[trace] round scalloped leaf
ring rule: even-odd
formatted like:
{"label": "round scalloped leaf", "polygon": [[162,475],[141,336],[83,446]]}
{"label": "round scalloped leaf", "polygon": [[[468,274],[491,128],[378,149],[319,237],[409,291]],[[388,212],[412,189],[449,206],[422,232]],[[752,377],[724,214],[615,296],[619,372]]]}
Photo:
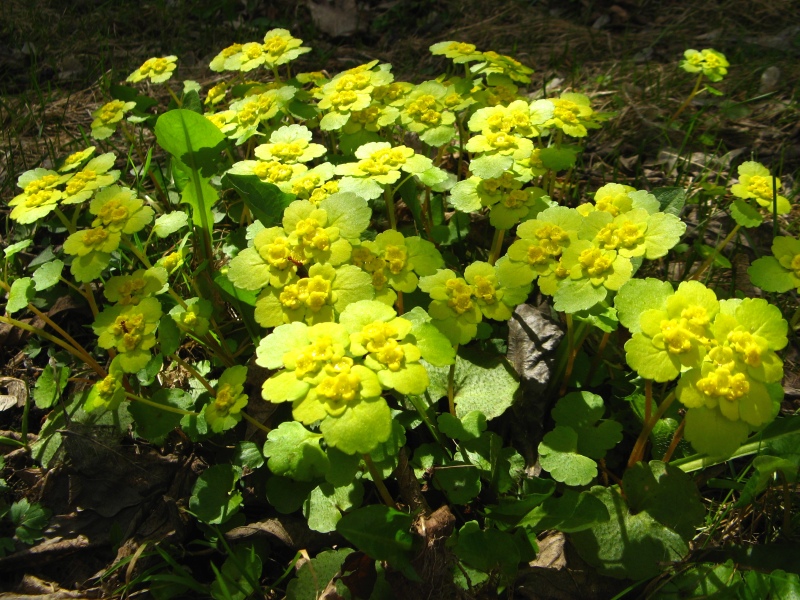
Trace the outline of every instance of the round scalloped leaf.
{"label": "round scalloped leaf", "polygon": [[519,523],[519,526],[533,527],[537,532],[553,529],[567,533],[572,533],[585,530],[609,520],[609,514],[605,504],[589,493],[566,489],[559,498],[550,497],[525,515]]}
{"label": "round scalloped leaf", "polygon": [[641,377],[659,382],[669,381],[677,377],[680,371],[673,363],[667,350],[657,348],[648,337],[641,333],[636,333],[625,343],[626,359],[628,365],[636,371]]}
{"label": "round scalloped leaf", "polygon": [[42,291],[54,286],[59,282],[64,265],[61,260],[56,259],[43,264],[34,272],[33,277],[36,291]]}
{"label": "round scalloped leaf", "polygon": [[639,320],[640,314],[649,309],[663,309],[667,298],[674,292],[672,286],[669,282],[651,278],[644,279],[633,279],[627,282],[620,288],[615,297],[614,303],[620,323],[632,333],[637,333],[641,331]]}
{"label": "round scalloped leaf", "polygon": [[320,429],[327,444],[331,445],[348,454],[365,454],[371,452],[381,443],[388,439],[392,430],[392,419],[390,410],[384,399],[380,397],[362,401],[347,410],[339,417],[327,417],[321,422]]}
{"label": "round scalloped leaf", "polygon": [[458,182],[451,190],[449,198],[450,204],[458,210],[467,213],[480,210],[482,206],[481,200],[477,190],[480,178],[473,177]]}
{"label": "round scalloped leaf", "polygon": [[800,278],[796,277],[793,273],[782,266],[774,256],[769,256],[760,258],[753,262],[750,266],[747,271],[752,284],[767,292],[774,292],[783,293],[795,288],[800,289]]}
{"label": "round scalloped leaf", "polygon": [[[456,357],[453,383],[457,417],[461,418],[473,411],[481,411],[489,421],[503,414],[512,404],[519,382],[515,373],[504,357],[490,356],[480,353],[463,352]],[[432,400],[436,400],[447,395],[449,367],[428,367],[430,382],[428,390]]]}
{"label": "round scalloped leaf", "polygon": [[319,207],[327,212],[327,222],[326,227],[338,227],[340,236],[349,239],[358,239],[360,235],[369,225],[372,216],[372,212],[364,198],[351,193],[335,193],[320,202]]}
{"label": "round scalloped leaf", "polygon": [[738,322],[754,335],[760,336],[766,339],[771,350],[779,350],[785,347],[787,342],[788,323],[784,320],[780,311],[776,306],[769,304],[766,300],[758,298],[745,298],[738,306],[735,312],[735,316]]}
{"label": "round scalloped leaf", "polygon": [[299,481],[309,481],[324,476],[329,466],[329,459],[319,445],[323,435],[309,432],[301,423],[294,421],[289,421],[283,423],[268,434],[263,450],[264,456],[268,458],[268,467],[276,475],[289,477]]}
{"label": "round scalloped leaf", "polygon": [[689,408],[686,414],[684,436],[686,440],[690,442],[696,451],[714,457],[726,457],[732,455],[746,439],[750,429],[746,422],[740,421],[732,421],[723,416],[717,409],[711,409],[704,407]]}
{"label": "round scalloped leaf", "polygon": [[664,213],[657,213],[650,216],[647,223],[647,230],[645,236],[647,246],[645,257],[652,260],[666,255],[668,251],[676,245],[686,230],[686,224],[675,215]]}
{"label": "round scalloped leaf", "polygon": [[687,541],[693,538],[696,532],[696,527],[702,523],[705,515],[705,509],[701,501],[701,497],[693,480],[680,469],[659,461],[652,461],[648,464],[638,463],[626,471],[623,477],[623,488],[632,513],[646,512],[659,522],[680,534],[683,539]]}
{"label": "round scalloped leaf", "polygon": [[201,522],[208,524],[222,524],[239,511],[242,501],[242,495],[235,487],[241,476],[241,469],[229,464],[218,464],[210,467],[198,478],[192,491],[192,495],[189,500],[189,508]]}
{"label": "round scalloped leaf", "polygon": [[659,575],[667,565],[681,561],[689,551],[687,544],[678,533],[665,526],[644,510],[632,515],[617,485],[609,488],[595,486],[588,492],[605,504],[611,518],[589,529],[572,534],[571,539],[582,558],[605,574],[617,578],[648,579]]}
{"label": "round scalloped leaf", "polygon": [[438,417],[437,421],[440,431],[450,437],[462,441],[468,441],[478,439],[482,432],[486,430],[486,417],[479,411],[472,411],[460,419],[456,418],[448,413],[444,413]]}
{"label": "round scalloped leaf", "polygon": [[554,430],[546,434],[538,447],[540,464],[555,480],[571,486],[580,486],[589,484],[597,475],[597,465],[595,461],[578,453],[578,433],[571,427],[557,426]]}
{"label": "round scalloped leaf", "polygon": [[757,209],[753,207],[744,200],[736,198],[730,206],[730,212],[732,217],[737,224],[746,228],[757,227],[763,222],[763,218]]}
{"label": "round scalloped leaf", "polygon": [[152,229],[157,237],[164,238],[179,230],[188,224],[188,215],[182,211],[173,211],[173,212],[162,215],[156,219]]}
{"label": "round scalloped leaf", "polygon": [[517,546],[511,534],[492,528],[482,529],[477,521],[468,521],[459,531],[452,551],[465,563],[478,570],[487,573],[498,571],[507,576],[512,576],[516,573],[521,557]]}
{"label": "round scalloped leaf", "polygon": [[328,483],[324,483],[312,490],[303,506],[303,513],[307,520],[309,528],[320,533],[328,533],[334,531],[344,512],[360,506],[363,500],[364,488],[360,481],[356,480],[342,487],[335,487]]}
{"label": "round scalloped leaf", "polygon": [[11,285],[6,306],[6,311],[11,314],[25,308],[35,295],[35,289],[33,280],[29,277],[22,277],[14,281]]}
{"label": "round scalloped leaf", "polygon": [[605,299],[608,293],[607,289],[602,285],[596,286],[588,279],[579,279],[575,280],[565,280],[558,288],[554,296],[554,307],[556,311],[563,312],[570,314],[584,310],[588,310]]}
{"label": "round scalloped leaf", "polygon": [[483,179],[489,179],[499,177],[513,165],[514,161],[512,157],[497,154],[493,155],[486,155],[473,159],[470,165],[470,170],[474,175]]}
{"label": "round scalloped leaf", "polygon": [[83,256],[74,256],[70,270],[76,281],[80,283],[88,283],[97,279],[110,262],[111,255],[103,252],[91,252]]}
{"label": "round scalloped leaf", "polygon": [[572,392],[559,400],[551,413],[557,424],[571,428],[578,434],[578,444],[577,449],[580,454],[598,460],[604,457],[607,451],[617,445],[622,438],[622,424],[612,420],[600,420],[605,410],[603,399],[599,396],[588,392]]}
{"label": "round scalloped leaf", "polygon": [[261,340],[256,352],[256,364],[269,369],[278,369],[283,367],[283,356],[292,350],[306,346],[308,342],[307,334],[308,326],[301,322],[295,322],[278,326],[267,336]]}
{"label": "round scalloped leaf", "polygon": [[354,551],[351,547],[335,550],[330,550],[319,553],[314,559],[303,563],[301,567],[297,570],[296,577],[289,582],[286,589],[286,600],[315,600],[320,597],[328,583],[333,580],[341,568],[346,557]]}

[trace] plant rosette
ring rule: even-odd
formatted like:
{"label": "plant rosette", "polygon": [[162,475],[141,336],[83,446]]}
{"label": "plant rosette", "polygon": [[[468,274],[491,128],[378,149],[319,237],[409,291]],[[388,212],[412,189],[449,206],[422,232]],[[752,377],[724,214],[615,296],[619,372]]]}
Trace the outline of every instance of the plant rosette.
{"label": "plant rosette", "polygon": [[718,82],[722,80],[727,73],[727,69],[730,65],[725,56],[721,53],[713,49],[703,49],[701,52],[693,49],[687,49],[684,53],[684,60],[680,63],[680,67],[687,72],[692,73],[697,73],[701,72],[705,76],[712,82]]}
{"label": "plant rosette", "polygon": [[123,385],[125,374],[120,362],[121,354],[112,360],[106,377],[94,384],[85,401],[83,407],[87,412],[91,412],[95,410],[102,409],[108,411],[113,411],[117,409],[125,398],[125,390]]}
{"label": "plant rosette", "polygon": [[162,314],[161,305],[156,298],[145,298],[135,305],[118,305],[106,308],[97,316],[92,327],[98,338],[98,345],[105,349],[114,349],[119,353],[117,358],[123,371],[133,374],[146,366],[151,356],[150,350],[156,343],[155,331]]}
{"label": "plant rosette", "polygon": [[326,442],[347,454],[368,453],[388,439],[392,429],[392,421],[390,409],[382,397],[383,388],[376,372],[354,360],[348,353],[351,336],[345,327],[337,323],[321,323],[309,327],[303,323],[292,323],[276,327],[273,332],[262,340],[257,350],[257,364],[268,369],[283,369],[263,383],[262,394],[265,400],[276,403],[292,402],[292,417],[306,425],[318,424]]}
{"label": "plant rosette", "polygon": [[209,330],[211,316],[213,308],[210,301],[200,298],[191,298],[185,302],[185,306],[179,304],[170,310],[169,314],[181,330],[196,337],[201,337],[207,334]]}
{"label": "plant rosette", "polygon": [[525,286],[537,278],[551,274],[558,268],[560,259],[564,250],[577,240],[578,232],[583,222],[583,217],[574,209],[557,206],[542,211],[533,219],[525,221],[517,227],[517,240],[511,244],[505,255],[506,259],[497,262],[499,282],[507,286]]}
{"label": "plant rosette", "polygon": [[203,413],[206,421],[213,432],[218,433],[230,429],[240,422],[242,417],[241,412],[248,402],[248,397],[244,390],[244,386],[247,376],[247,366],[239,365],[225,369],[216,384],[215,396],[204,409]]}
{"label": "plant rosette", "polygon": [[776,417],[783,392],[780,383],[783,377],[783,363],[775,352],[786,347],[788,326],[778,308],[761,299],[743,299],[720,301],[720,310],[712,324],[713,345],[704,358],[702,364],[684,373],[678,383],[677,394],[678,400],[688,408],[685,434],[696,450],[716,456],[731,453],[742,443],[751,430],[758,430]]}
{"label": "plant rosette", "polygon": [[748,269],[748,273],[753,284],[768,292],[785,292],[795,288],[800,292],[800,240],[787,236],[776,236],[771,247],[773,255],[756,259]]}
{"label": "plant rosette", "polygon": [[698,367],[712,345],[713,334],[710,326],[721,307],[714,292],[698,281],[688,281],[680,284],[677,291],[660,297],[654,295],[651,301],[657,305],[641,312],[632,337],[625,345],[627,363],[643,378],[661,382],[673,380],[683,371]]}
{"label": "plant rosette", "polygon": [[375,291],[375,299],[391,306],[397,299],[396,291],[407,293],[413,292],[417,287],[419,276],[433,275],[438,269],[444,266],[444,261],[434,244],[417,236],[406,237],[394,230],[387,230],[377,235],[374,241],[365,241],[353,250],[352,263],[370,274]]}
{"label": "plant rosette", "polygon": [[608,212],[613,218],[635,209],[643,209],[649,214],[659,213],[660,207],[658,200],[651,194],[642,190],[637,191],[633,187],[615,183],[609,183],[599,188],[595,193],[593,202],[581,204],[577,209],[582,215],[586,216],[595,211]]}
{"label": "plant rosette", "polygon": [[612,250],[625,258],[643,257],[647,259],[655,259],[663,256],[678,243],[686,228],[686,224],[675,215],[661,212],[649,213],[643,208],[629,210],[614,217],[607,211],[594,211],[588,214],[578,234],[580,239],[593,241],[601,250]]}
{"label": "plant rosette", "polygon": [[353,194],[337,193],[321,201],[318,206],[306,200],[292,202],[284,212],[282,227],[274,227],[262,230],[255,236],[252,246],[241,251],[230,263],[227,276],[235,286],[245,290],[259,290],[268,286],[279,289],[295,281],[298,266],[304,267],[312,262],[323,263],[336,267],[350,260],[352,249],[351,241],[357,241],[364,230],[368,227],[372,213],[364,199]]}
{"label": "plant rosette", "polygon": [[270,134],[269,143],[258,145],[254,151],[255,156],[264,161],[276,161],[286,164],[306,163],[325,154],[326,150],[324,146],[311,142],[312,134],[308,128],[302,125],[294,124],[281,127]]}
{"label": "plant rosette", "polygon": [[154,267],[147,269],[140,269],[129,275],[123,275],[113,276],[106,281],[103,291],[105,298],[109,301],[121,305],[138,304],[142,299],[165,292],[167,288],[167,271],[162,267]]}
{"label": "plant rosette", "polygon": [[342,176],[339,189],[354,193],[368,200],[379,197],[386,186],[397,183],[403,172],[414,176],[425,185],[432,186],[447,180],[447,175],[443,170],[433,166],[431,159],[415,153],[413,149],[402,145],[393,146],[388,142],[370,142],[359,147],[354,154],[358,162],[341,164],[336,167],[336,174]]}
{"label": "plant rosette", "polygon": [[91,130],[92,137],[98,140],[104,140],[111,136],[116,130],[117,125],[124,117],[126,113],[134,109],[136,105],[134,101],[125,102],[118,100],[111,100],[92,113],[94,119],[91,125]]}
{"label": "plant rosette", "polygon": [[411,394],[420,395],[428,388],[429,380],[426,368],[419,362],[421,358],[436,366],[451,365],[454,359],[451,342],[435,328],[399,317],[391,307],[378,301],[366,300],[349,305],[340,315],[339,322],[350,334],[350,353],[357,357],[363,357],[364,365],[376,372],[382,386],[387,389],[393,389],[405,395]]}
{"label": "plant rosette", "polygon": [[129,75],[126,81],[134,83],[147,79],[152,83],[163,83],[171,78],[176,67],[177,56],[172,55],[167,57],[151,58],[147,59],[139,68]]}
{"label": "plant rosette", "polygon": [[772,177],[768,169],[758,162],[752,161],[747,161],[738,166],[739,182],[731,186],[731,193],[735,196],[746,200],[753,199],[757,202],[759,206],[772,212],[775,199],[778,214],[788,214],[791,210],[791,204],[787,198],[777,193],[774,200],[773,195],[773,189],[781,190],[782,186],[776,178]]}
{"label": "plant rosette", "polygon": [[349,119],[353,112],[363,110],[369,107],[372,101],[372,93],[375,88],[389,84],[393,81],[393,76],[390,71],[390,65],[386,64],[379,65],[377,60],[348,70],[338,74],[330,81],[317,90],[315,94],[319,101],[317,106],[319,110],[325,113],[320,122],[320,129],[324,131],[330,131],[342,129]]}
{"label": "plant rosette", "polygon": [[456,119],[456,115],[444,106],[444,101],[448,94],[448,88],[437,81],[426,81],[416,87],[407,94],[404,105],[400,111],[400,121],[408,130],[419,135],[420,139],[427,144],[436,147],[442,146],[452,140],[456,133],[453,125]]}
{"label": "plant rosette", "polygon": [[442,269],[433,275],[420,278],[419,283],[419,288],[430,295],[432,300],[428,308],[428,313],[432,319],[432,323],[446,336],[453,346],[466,344],[476,336],[478,323],[482,321],[482,314],[480,306],[474,299],[472,286],[450,269]]}
{"label": "plant rosette", "polygon": [[334,321],[337,315],[350,303],[375,297],[370,275],[354,265],[346,265],[336,268],[329,264],[316,263],[308,269],[308,276],[287,284],[279,289],[268,287],[257,298],[255,310],[255,320],[265,328],[273,327],[297,321],[303,321],[310,325],[318,323]]}

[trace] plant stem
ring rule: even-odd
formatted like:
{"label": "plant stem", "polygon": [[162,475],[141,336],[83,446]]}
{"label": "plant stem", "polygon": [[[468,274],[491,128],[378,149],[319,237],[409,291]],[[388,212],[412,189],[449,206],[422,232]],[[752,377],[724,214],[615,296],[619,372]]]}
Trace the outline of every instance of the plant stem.
{"label": "plant stem", "polygon": [[[454,379],[455,367],[456,363],[454,359],[454,363],[450,365],[448,373],[447,393],[448,399],[448,403],[449,411],[451,415],[456,416],[454,397]],[[458,343],[454,347],[455,352],[457,358],[458,347]]]}
{"label": "plant stem", "polygon": [[[443,446],[443,444],[440,434],[436,425],[430,418],[425,407],[421,406],[419,399],[420,396],[410,395],[406,397],[412,404],[420,416],[422,420],[426,425],[437,443]],[[430,405],[430,399],[427,390],[425,393]]]}
{"label": "plant stem", "polygon": [[662,462],[667,463],[669,462],[674,452],[683,436],[683,432],[685,427],[685,416],[674,433],[669,446],[662,459]]}
{"label": "plant stem", "polygon": [[363,454],[363,458],[366,464],[372,478],[385,504],[390,507],[396,510],[397,507],[393,499],[385,485],[376,467],[369,454]]}
{"label": "plant stem", "polygon": [[668,123],[674,121],[688,106],[693,99],[699,92],[703,77],[702,71],[698,76],[693,89],[689,95],[684,101],[674,114],[669,118]]}
{"label": "plant stem", "polygon": [[644,422],[646,423],[650,421],[652,410],[652,380],[647,379],[645,382],[645,395],[644,418]]}
{"label": "plant stem", "polygon": [[45,331],[18,320],[10,317],[0,316],[0,322],[28,331],[61,347],[80,360],[84,362],[102,378],[107,377],[107,372],[81,347],[77,348],[63,340]]}
{"label": "plant stem", "polygon": [[67,218],[60,209],[56,207],[54,210],[54,212],[70,234],[75,233],[76,228]]}
{"label": "plant stem", "polygon": [[738,223],[729,234],[717,246],[714,250],[704,261],[695,273],[690,278],[690,280],[698,280],[713,262],[718,254],[720,254],[727,245],[735,236],[741,227]]}
{"label": "plant stem", "polygon": [[649,421],[645,421],[641,432],[635,444],[628,461],[627,467],[630,468],[642,460],[647,440],[655,425],[660,419],[675,399],[675,391],[672,391],[662,402],[655,413]]}
{"label": "plant stem", "polygon": [[385,202],[390,226],[391,229],[396,230],[397,228],[396,218],[395,207],[393,196],[393,190],[387,188],[384,193]]}
{"label": "plant stem", "polygon": [[198,381],[202,384],[211,395],[212,397],[216,397],[216,391],[205,378],[188,363],[182,359],[176,354],[172,354],[168,356],[187,371]]}
{"label": "plant stem", "polygon": [[129,392],[125,392],[126,397],[146,405],[168,412],[184,415],[199,416],[199,413],[178,408],[163,404],[158,403]]}
{"label": "plant stem", "polygon": [[89,282],[83,284],[83,288],[85,292],[84,296],[86,298],[94,317],[96,317],[100,312],[96,303],[93,291]]}
{"label": "plant stem", "polygon": [[602,356],[610,338],[611,332],[605,332],[603,336],[590,366],[586,379],[587,384],[590,384],[601,360]]}
{"label": "plant stem", "polygon": [[266,433],[270,433],[271,429],[264,425],[258,421],[243,410],[240,413],[244,419],[257,428],[265,432]]}
{"label": "plant stem", "polygon": [[502,229],[495,229],[495,231],[491,249],[488,261],[490,265],[494,266],[499,256],[502,249],[503,242],[506,230]]}

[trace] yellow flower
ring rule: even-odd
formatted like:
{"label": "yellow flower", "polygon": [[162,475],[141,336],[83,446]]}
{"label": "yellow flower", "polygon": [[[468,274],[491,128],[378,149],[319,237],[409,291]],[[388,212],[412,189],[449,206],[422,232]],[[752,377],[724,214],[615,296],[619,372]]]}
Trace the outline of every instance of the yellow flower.
{"label": "yellow flower", "polygon": [[134,83],[147,79],[152,83],[162,83],[170,79],[176,67],[177,57],[173,55],[160,58],[151,58],[147,60],[125,80]]}
{"label": "yellow flower", "polygon": [[685,59],[679,65],[686,71],[692,73],[702,72],[710,81],[715,82],[721,81],[726,74],[729,63],[723,54],[713,49],[705,49],[699,52],[693,49],[689,49],[684,52]]}
{"label": "yellow flower", "polygon": [[131,110],[136,106],[136,102],[124,102],[120,100],[114,100],[107,103],[91,114],[95,118],[91,125],[92,131],[92,135],[95,139],[102,140],[110,137],[116,129],[116,124],[123,119],[125,113]]}

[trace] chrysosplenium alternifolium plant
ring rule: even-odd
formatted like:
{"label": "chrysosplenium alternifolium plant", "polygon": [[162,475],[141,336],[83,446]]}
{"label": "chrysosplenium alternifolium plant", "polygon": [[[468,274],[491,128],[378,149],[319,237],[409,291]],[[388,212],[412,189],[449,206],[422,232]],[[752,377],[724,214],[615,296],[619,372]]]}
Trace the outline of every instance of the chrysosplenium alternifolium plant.
{"label": "chrysosplenium alternifolium plant", "polygon": [[[373,480],[392,470],[414,411],[440,444],[442,432],[464,442],[435,459],[477,467],[473,474],[508,492],[515,484],[508,473],[494,476],[495,442],[485,424],[510,406],[518,383],[506,370],[467,361],[470,349],[500,341],[503,323],[535,292],[549,298],[569,330],[553,380],[566,391],[580,345],[594,326],[608,336],[620,323],[633,334],[620,352],[648,389],[653,381],[673,388],[663,401],[664,411],[674,397],[686,408],[685,437],[698,452],[725,456],[776,417],[783,366],[777,354],[787,343],[787,324],[776,307],[761,299],[722,299],[698,280],[672,284],[636,276],[648,263],[666,258],[687,229],[664,193],[611,182],[595,190],[590,200],[569,205],[564,174],[574,168],[582,139],[611,115],[596,111],[589,96],[570,90],[552,98],[532,98],[524,91],[532,71],[512,58],[454,41],[435,44],[430,51],[451,60],[462,75],[446,75],[418,84],[395,81],[390,65],[372,61],[329,77],[321,72],[291,74],[290,64],[310,50],[284,29],[275,29],[258,42],[230,45],[212,60],[211,69],[225,76],[201,97],[189,81],[180,97],[168,86],[177,66],[175,56],[147,60],[127,82],[168,87],[174,107],[155,120],[155,139],[172,157],[163,170],[137,171],[154,184],[122,185],[114,153],[81,148],[53,169],[38,168],[21,174],[9,217],[33,236],[43,228],[55,236],[54,259],[10,286],[8,313],[27,308],[39,314],[36,293],[64,282],[91,307],[97,353],[67,335],[60,346],[94,370],[96,381],[83,402],[87,411],[117,410],[128,400],[140,435],[158,438],[144,408],[168,410],[194,441],[230,430],[243,420],[270,432],[266,449],[274,475],[304,481],[334,476],[325,470],[343,456],[363,457]],[[597,464],[621,439],[621,425],[602,420],[604,398],[585,392],[563,398],[556,429],[541,445],[542,464],[557,481],[583,486],[597,476]],[[790,200],[772,192],[778,183],[763,165],[750,161],[740,165],[730,210],[739,228],[759,225],[763,214],[789,212]],[[133,143],[154,121],[142,96],[128,93],[93,112],[92,135],[102,141],[119,129]],[[753,281],[770,291],[800,290],[800,246],[793,238],[777,237],[770,256],[751,267]],[[684,68],[718,82],[728,65],[720,53],[687,51]],[[291,421],[263,424],[248,412],[259,396],[270,403],[290,405]],[[481,392],[497,401],[490,407],[466,393],[470,378],[487,382]],[[187,376],[198,382],[189,392],[168,389],[168,381]],[[481,489],[472,494],[443,486],[448,499],[470,501]],[[450,414],[433,421],[437,401],[446,395]],[[500,452],[509,466],[523,459],[510,447]],[[285,453],[302,444],[314,459]],[[250,377],[265,369],[254,396]],[[490,371],[476,376],[465,365]],[[68,264],[72,282],[61,273]]]}

